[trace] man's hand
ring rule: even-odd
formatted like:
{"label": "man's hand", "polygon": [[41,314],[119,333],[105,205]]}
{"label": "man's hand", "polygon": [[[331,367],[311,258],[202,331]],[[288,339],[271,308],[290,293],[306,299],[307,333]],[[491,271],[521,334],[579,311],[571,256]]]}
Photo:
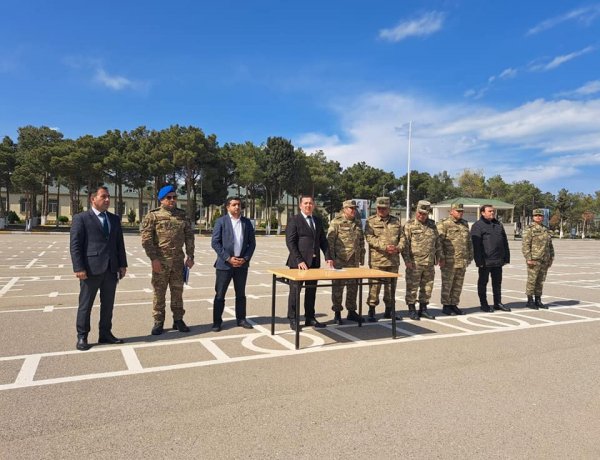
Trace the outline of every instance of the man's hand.
{"label": "man's hand", "polygon": [[441,259],[438,264],[440,268],[443,268],[445,265],[445,260],[443,259]]}
{"label": "man's hand", "polygon": [[246,259],[244,258],[231,256],[227,261],[231,265],[236,268],[243,266],[246,262]]}
{"label": "man's hand", "polygon": [[305,262],[302,262],[298,264],[298,269],[303,270],[308,270],[309,268]]}
{"label": "man's hand", "polygon": [[84,280],[87,279],[87,275],[86,271],[82,271],[78,272],[75,272],[75,276],[80,280]]}
{"label": "man's hand", "polygon": [[120,274],[119,278],[121,279],[125,277],[127,271],[127,267],[120,267],[119,271],[120,273]]}
{"label": "man's hand", "polygon": [[533,260],[527,260],[527,265],[532,266],[532,267],[538,264],[537,263],[537,262]]}
{"label": "man's hand", "polygon": [[415,264],[412,262],[406,262],[405,264],[407,269],[412,270],[416,269],[415,268]]}
{"label": "man's hand", "polygon": [[188,257],[185,263],[186,263],[186,266],[191,269],[192,268],[194,264],[194,260]]}
{"label": "man's hand", "polygon": [[390,254],[394,254],[398,253],[398,250],[396,246],[391,244],[390,244],[386,246],[386,252]]}
{"label": "man's hand", "polygon": [[160,261],[157,259],[153,260],[152,261],[152,272],[157,273],[161,273],[162,269],[162,267]]}

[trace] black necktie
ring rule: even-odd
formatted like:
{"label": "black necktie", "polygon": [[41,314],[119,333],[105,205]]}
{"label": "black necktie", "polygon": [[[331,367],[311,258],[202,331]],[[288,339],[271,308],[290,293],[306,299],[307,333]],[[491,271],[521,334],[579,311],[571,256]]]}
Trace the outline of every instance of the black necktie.
{"label": "black necktie", "polygon": [[307,217],[309,224],[310,227],[313,232],[315,232],[315,228],[312,216],[307,216]]}
{"label": "black necktie", "polygon": [[102,216],[103,220],[103,232],[106,239],[110,238],[109,237],[109,231],[108,218],[106,213],[104,212],[103,212],[99,214]]}

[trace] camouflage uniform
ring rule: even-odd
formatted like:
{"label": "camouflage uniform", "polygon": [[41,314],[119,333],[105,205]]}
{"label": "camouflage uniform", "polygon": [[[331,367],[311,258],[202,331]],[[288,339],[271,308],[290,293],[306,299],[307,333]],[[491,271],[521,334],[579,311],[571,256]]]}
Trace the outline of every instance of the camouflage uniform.
{"label": "camouflage uniform", "polygon": [[[400,262],[399,253],[389,254],[386,250],[387,245],[395,245],[399,251],[402,244],[401,239],[401,224],[398,217],[392,215],[382,218],[376,214],[366,219],[365,232],[365,237],[369,247],[369,268],[376,269],[393,273],[398,273]],[[397,279],[393,278],[390,283],[384,284],[384,294],[383,299],[386,311],[390,311],[395,304],[395,295]],[[374,284],[370,286],[367,303],[371,312],[379,303],[379,295],[382,284]],[[389,207],[389,198],[385,197],[379,197],[376,201],[377,207]]]}
{"label": "camouflage uniform", "polygon": [[[364,241],[364,236],[360,220],[355,218],[348,219],[342,211],[331,221],[327,236],[330,252],[336,268],[358,267],[364,263],[365,252]],[[334,280],[332,290],[332,310],[336,312],[342,311],[343,290],[345,285],[347,290],[346,295],[346,309],[349,311],[356,311],[357,307],[357,302],[358,286],[355,280],[344,281],[338,280]],[[354,200],[348,200],[344,202],[344,208],[349,207],[357,208]]]}
{"label": "camouflage uniform", "polygon": [[[452,216],[449,216],[437,224],[443,256],[445,263],[441,271],[442,278],[441,297],[441,302],[443,306],[452,306],[456,307],[459,303],[467,266],[473,261],[473,249],[472,240],[469,231],[468,222],[462,218],[456,219]],[[459,203],[454,203],[451,209],[463,211],[463,205]]]}
{"label": "camouflage uniform", "polygon": [[[406,268],[406,294],[405,299],[410,311],[414,313],[418,290],[419,294],[420,313],[426,312],[433,288],[435,274],[434,265],[444,259],[436,225],[429,217],[423,224],[415,218],[408,221],[403,228],[404,245],[402,249],[402,254],[405,264],[415,264],[413,269]],[[426,201],[418,201],[417,212],[426,213],[430,212],[430,203]],[[428,313],[422,315],[428,317]]]}
{"label": "camouflage uniform", "polygon": [[[522,244],[522,251],[526,261],[534,261],[534,265],[527,264],[527,276],[526,294],[528,297],[528,307],[532,302],[531,296],[535,296],[535,306],[544,306],[541,302],[541,298],[543,286],[548,269],[552,265],[554,257],[554,250],[551,236],[547,228],[543,224],[534,222],[528,226],[524,233]],[[543,210],[537,209],[532,213],[535,214],[543,215]]]}
{"label": "camouflage uniform", "polygon": [[195,243],[193,230],[184,210],[176,208],[170,211],[161,206],[149,212],[143,220],[141,233],[142,245],[148,257],[152,260],[159,259],[162,269],[160,273],[152,272],[152,285],[154,290],[153,307],[153,315],[155,322],[164,322],[165,316],[165,298],[167,287],[170,287],[171,297],[170,305],[174,321],[181,320],[185,314],[182,297],[184,283],[183,279],[184,253],[182,249],[184,243],[187,256],[193,260],[194,256]]}

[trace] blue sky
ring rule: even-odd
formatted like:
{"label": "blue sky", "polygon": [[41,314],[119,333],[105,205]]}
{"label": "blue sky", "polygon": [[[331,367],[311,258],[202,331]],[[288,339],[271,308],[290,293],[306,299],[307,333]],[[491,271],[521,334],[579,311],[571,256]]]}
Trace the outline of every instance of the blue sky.
{"label": "blue sky", "polygon": [[30,124],[51,126],[73,139],[85,134],[100,135],[110,129],[131,130],[141,125],[160,130],[172,124],[193,125],[218,136],[219,142],[265,142],[268,136],[284,136],[309,153],[319,149],[346,167],[360,160],[403,176],[407,166],[407,122],[412,121],[412,169],[434,173],[446,170],[454,176],[466,168],[482,170],[487,178],[499,173],[507,181],[528,179],[545,191],[555,193],[561,188],[589,193],[600,189],[600,2],[455,0],[451,1],[265,1],[104,1],[99,2],[5,0],[0,7],[0,136],[8,135],[16,141],[16,128]]}

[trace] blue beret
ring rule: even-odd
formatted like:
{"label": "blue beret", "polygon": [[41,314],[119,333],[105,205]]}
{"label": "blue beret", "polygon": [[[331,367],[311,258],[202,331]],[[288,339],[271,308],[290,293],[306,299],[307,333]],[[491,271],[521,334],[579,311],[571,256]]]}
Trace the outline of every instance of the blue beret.
{"label": "blue beret", "polygon": [[176,191],[173,185],[167,185],[163,187],[162,187],[158,193],[158,199],[159,201],[165,198],[168,193],[174,192]]}

